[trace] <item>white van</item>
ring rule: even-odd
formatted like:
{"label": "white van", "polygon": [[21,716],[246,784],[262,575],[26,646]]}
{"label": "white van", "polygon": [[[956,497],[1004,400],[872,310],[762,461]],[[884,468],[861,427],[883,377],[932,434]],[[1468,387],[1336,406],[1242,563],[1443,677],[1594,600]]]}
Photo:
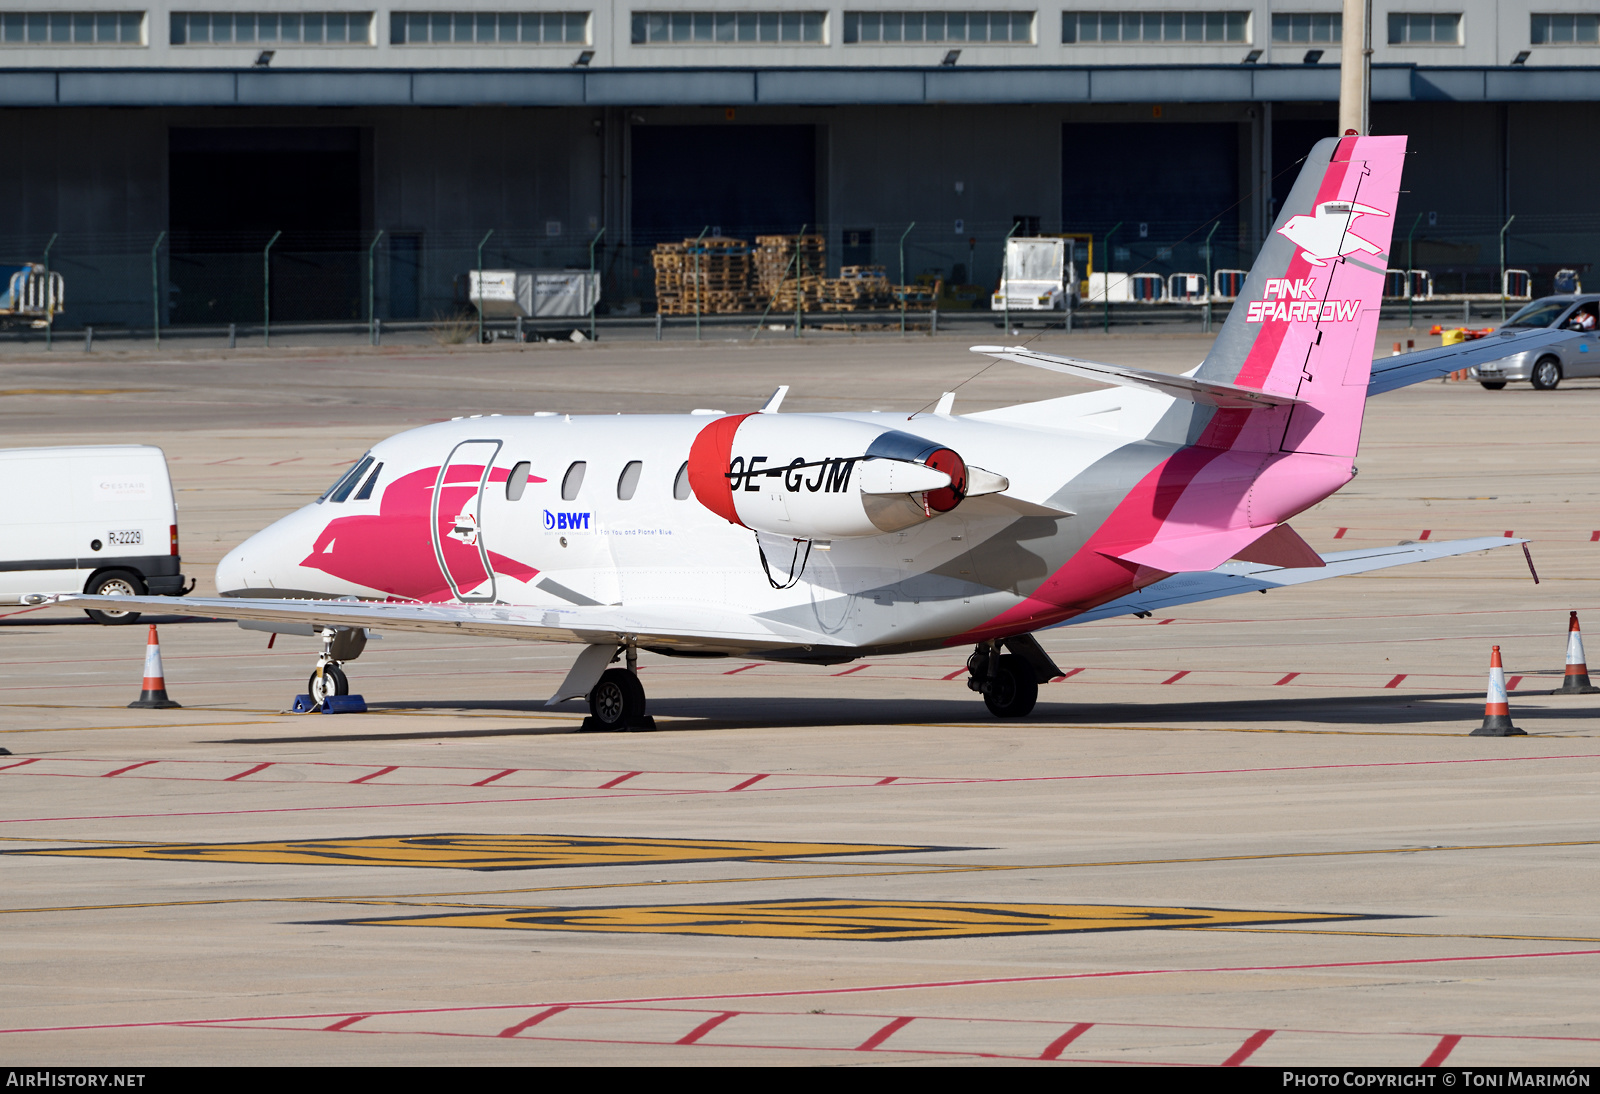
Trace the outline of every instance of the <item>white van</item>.
{"label": "white van", "polygon": [[[150,445],[101,446],[0,449],[0,603],[30,603],[37,594],[86,593],[105,595],[181,595],[184,590],[173,492],[162,449]],[[90,617],[101,623],[133,623],[139,612],[87,611]]]}

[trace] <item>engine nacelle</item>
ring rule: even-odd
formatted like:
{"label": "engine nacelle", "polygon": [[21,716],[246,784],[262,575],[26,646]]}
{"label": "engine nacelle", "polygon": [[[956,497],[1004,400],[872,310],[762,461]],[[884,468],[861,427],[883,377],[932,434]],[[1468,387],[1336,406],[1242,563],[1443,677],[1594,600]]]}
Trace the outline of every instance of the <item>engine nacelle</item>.
{"label": "engine nacelle", "polygon": [[723,417],[708,424],[693,441],[688,466],[689,483],[698,501],[725,519],[755,530],[802,539],[868,537],[903,530],[956,508],[967,493],[968,470],[960,455],[940,444],[911,434],[851,420],[809,415],[756,413]]}

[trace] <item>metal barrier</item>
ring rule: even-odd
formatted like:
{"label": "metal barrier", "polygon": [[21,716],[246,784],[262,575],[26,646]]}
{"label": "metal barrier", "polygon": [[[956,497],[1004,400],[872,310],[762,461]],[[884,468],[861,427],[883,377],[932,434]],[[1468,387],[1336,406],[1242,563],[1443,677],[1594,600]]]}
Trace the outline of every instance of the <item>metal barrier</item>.
{"label": "metal barrier", "polygon": [[1509,300],[1532,300],[1531,277],[1529,271],[1521,269],[1507,269],[1504,274],[1504,279],[1502,287],[1502,295]]}
{"label": "metal barrier", "polygon": [[1248,272],[1240,269],[1218,269],[1213,276],[1213,300],[1220,302],[1233,301],[1242,294]]}
{"label": "metal barrier", "polygon": [[1555,294],[1578,294],[1583,292],[1578,270],[1568,268],[1558,270],[1554,277],[1553,290]]}
{"label": "metal barrier", "polygon": [[1135,273],[1130,276],[1130,292],[1132,300],[1142,303],[1161,303],[1165,297],[1165,280],[1161,274]]}
{"label": "metal barrier", "polygon": [[1206,275],[1190,273],[1174,273],[1167,280],[1167,301],[1174,303],[1202,303],[1209,297]]}
{"label": "metal barrier", "polygon": [[6,293],[0,296],[0,315],[10,315],[35,320],[34,325],[48,325],[64,308],[64,280],[61,272],[47,270],[42,265],[30,263],[11,273]]}

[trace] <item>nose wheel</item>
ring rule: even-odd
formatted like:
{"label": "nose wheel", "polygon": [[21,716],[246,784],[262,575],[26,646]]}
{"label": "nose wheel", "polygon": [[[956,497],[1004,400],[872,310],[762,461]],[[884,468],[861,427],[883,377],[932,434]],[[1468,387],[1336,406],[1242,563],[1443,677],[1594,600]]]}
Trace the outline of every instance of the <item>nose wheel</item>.
{"label": "nose wheel", "polygon": [[348,677],[336,663],[327,662],[319,665],[318,669],[312,673],[308,681],[307,692],[312,698],[315,704],[322,705],[329,696],[350,694]]}

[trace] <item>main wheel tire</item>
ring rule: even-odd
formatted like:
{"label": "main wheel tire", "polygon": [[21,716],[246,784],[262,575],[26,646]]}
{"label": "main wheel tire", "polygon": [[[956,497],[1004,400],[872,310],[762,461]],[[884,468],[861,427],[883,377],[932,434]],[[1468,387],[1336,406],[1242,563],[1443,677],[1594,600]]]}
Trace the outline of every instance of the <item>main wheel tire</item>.
{"label": "main wheel tire", "polygon": [[[137,573],[121,570],[108,570],[93,577],[84,590],[88,595],[121,596],[142,596],[148,591]],[[137,611],[115,611],[100,609],[86,609],[86,614],[97,623],[112,625],[122,625],[136,623],[141,613]]]}
{"label": "main wheel tire", "polygon": [[1497,391],[1506,388],[1506,381],[1480,381],[1482,387],[1488,390]]}
{"label": "main wheel tire", "polygon": [[308,680],[308,692],[315,703],[322,704],[330,695],[349,695],[349,682],[345,673],[337,665],[327,664],[321,674],[313,672]]}
{"label": "main wheel tire", "polygon": [[1540,359],[1535,364],[1530,377],[1532,386],[1538,390],[1554,390],[1562,380],[1562,369],[1559,360],[1551,355]]}
{"label": "main wheel tire", "polygon": [[984,691],[984,703],[993,715],[1003,718],[1018,718],[1028,715],[1037,703],[1038,683],[1031,664],[1022,655],[1006,654],[999,658],[996,674],[988,681]]}
{"label": "main wheel tire", "polygon": [[646,696],[642,685],[635,674],[619,667],[606,670],[589,694],[590,711],[597,728],[604,730],[616,730],[623,729],[643,718],[646,707]]}

